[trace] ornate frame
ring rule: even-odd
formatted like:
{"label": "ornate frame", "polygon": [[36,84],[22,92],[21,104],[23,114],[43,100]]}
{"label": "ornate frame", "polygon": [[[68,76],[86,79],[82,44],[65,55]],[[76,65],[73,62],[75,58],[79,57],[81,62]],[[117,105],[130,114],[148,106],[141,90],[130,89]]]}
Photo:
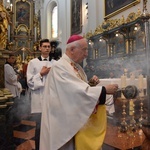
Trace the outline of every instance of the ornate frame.
{"label": "ornate frame", "polygon": [[105,13],[105,17],[103,18],[109,18],[116,15],[117,14],[118,14],[123,11],[141,2],[139,1],[141,0],[105,0],[104,5],[105,11],[104,15]]}
{"label": "ornate frame", "polygon": [[82,32],[82,0],[71,0],[71,35],[74,34],[78,34]]}
{"label": "ornate frame", "polygon": [[14,44],[15,42],[15,47],[12,48],[16,51],[23,48],[31,48],[33,47],[34,37],[34,5],[33,1],[29,0],[15,0],[17,1],[13,1],[13,17],[12,15],[13,21],[12,19],[13,25],[11,27],[11,39]]}

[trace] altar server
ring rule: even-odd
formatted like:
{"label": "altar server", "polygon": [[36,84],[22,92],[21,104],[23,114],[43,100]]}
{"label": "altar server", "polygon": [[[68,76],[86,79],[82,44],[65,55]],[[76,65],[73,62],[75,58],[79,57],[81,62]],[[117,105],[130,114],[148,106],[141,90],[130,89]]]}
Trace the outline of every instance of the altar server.
{"label": "altar server", "polygon": [[[88,47],[86,39],[79,35],[72,35],[68,40],[65,54],[53,65],[46,79],[44,94],[44,103],[42,111],[41,133],[40,144],[40,150],[95,150],[101,147],[104,139],[106,128],[106,115],[105,102],[106,94],[111,94],[115,92],[118,87],[116,84],[105,86],[91,86],[88,84],[87,77],[81,66],[79,65],[88,54]],[[98,77],[94,76],[92,80],[94,84],[100,83]]]}
{"label": "altar server", "polygon": [[22,92],[22,87],[19,81],[18,82],[19,78],[19,74],[18,76],[13,67],[16,60],[16,56],[12,54],[11,55],[10,53],[9,58],[8,57],[4,66],[5,82],[5,87],[10,90],[10,91],[13,95],[14,99],[16,97],[20,98],[21,90]]}
{"label": "altar server", "polygon": [[40,56],[37,58],[32,59],[29,63],[27,69],[27,82],[31,95],[31,113],[33,113],[36,121],[36,127],[35,138],[36,150],[39,150],[39,142],[40,132],[41,116],[43,101],[43,91],[45,84],[45,80],[48,73],[49,72],[52,65],[55,60],[51,60],[51,59],[49,56],[49,54],[51,50],[50,41],[47,39],[42,39],[40,42],[39,49],[41,52],[41,56]]}

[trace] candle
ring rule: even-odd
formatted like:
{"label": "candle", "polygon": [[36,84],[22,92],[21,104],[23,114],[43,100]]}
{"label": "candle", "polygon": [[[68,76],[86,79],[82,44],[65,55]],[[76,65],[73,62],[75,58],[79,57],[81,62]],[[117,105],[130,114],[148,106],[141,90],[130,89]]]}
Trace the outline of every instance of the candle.
{"label": "candle", "polygon": [[10,6],[10,10],[12,13],[13,8],[13,4],[11,2]]}
{"label": "candle", "polygon": [[24,64],[25,56],[25,52],[24,54],[25,48],[23,46],[22,51],[22,61]]}
{"label": "candle", "polygon": [[121,77],[121,88],[127,87],[126,86],[126,77],[127,76],[123,75]]}
{"label": "candle", "polygon": [[131,80],[135,80],[135,75],[132,73],[130,77]]}
{"label": "candle", "polygon": [[132,73],[130,76],[130,83],[131,85],[135,85],[135,75]]}
{"label": "candle", "polygon": [[143,89],[143,75],[141,73],[138,78],[138,87],[139,89]]}
{"label": "candle", "polygon": [[143,75],[141,73],[138,78],[138,87],[140,91],[139,96],[144,96],[143,85],[143,80],[144,82],[143,77]]}
{"label": "candle", "polygon": [[127,76],[128,70],[129,69],[124,68],[124,72],[125,76]]}

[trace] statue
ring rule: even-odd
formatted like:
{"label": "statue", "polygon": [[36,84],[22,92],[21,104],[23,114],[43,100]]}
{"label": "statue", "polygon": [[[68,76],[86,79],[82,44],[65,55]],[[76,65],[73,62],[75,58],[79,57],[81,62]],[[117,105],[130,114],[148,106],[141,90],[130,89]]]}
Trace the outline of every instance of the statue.
{"label": "statue", "polygon": [[102,29],[105,31],[109,30],[110,25],[109,20],[105,19],[104,18],[104,22],[102,24]]}
{"label": "statue", "polygon": [[10,19],[9,14],[2,4],[0,4],[0,40],[1,38],[0,43],[0,50],[2,50],[6,48],[7,40],[8,25],[11,23]]}

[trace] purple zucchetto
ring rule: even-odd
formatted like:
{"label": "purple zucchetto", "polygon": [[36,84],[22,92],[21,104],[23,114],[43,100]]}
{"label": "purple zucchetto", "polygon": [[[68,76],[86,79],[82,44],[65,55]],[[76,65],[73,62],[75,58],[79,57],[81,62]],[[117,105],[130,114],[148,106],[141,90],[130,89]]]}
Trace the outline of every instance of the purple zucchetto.
{"label": "purple zucchetto", "polygon": [[79,35],[73,35],[68,39],[67,44],[71,43],[75,41],[77,41],[84,38],[85,37],[83,37]]}

